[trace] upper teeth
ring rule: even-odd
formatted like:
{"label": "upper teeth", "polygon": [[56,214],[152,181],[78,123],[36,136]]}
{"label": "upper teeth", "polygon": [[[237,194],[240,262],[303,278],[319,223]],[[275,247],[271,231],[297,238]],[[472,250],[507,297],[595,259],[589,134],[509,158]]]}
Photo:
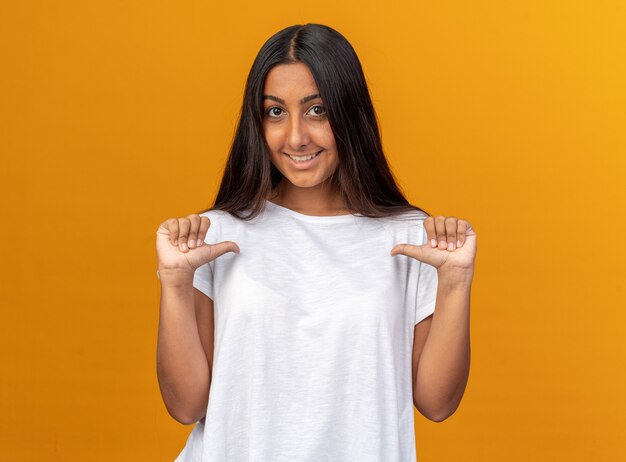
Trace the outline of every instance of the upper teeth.
{"label": "upper teeth", "polygon": [[289,155],[290,158],[296,161],[306,161],[311,159],[315,157],[319,152],[311,155],[305,156],[295,156]]}

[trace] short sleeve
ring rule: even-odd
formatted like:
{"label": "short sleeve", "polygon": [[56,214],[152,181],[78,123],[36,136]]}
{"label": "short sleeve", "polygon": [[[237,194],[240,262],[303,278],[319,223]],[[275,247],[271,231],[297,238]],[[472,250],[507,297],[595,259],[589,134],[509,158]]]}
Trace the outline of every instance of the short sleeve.
{"label": "short sleeve", "polygon": [[[434,313],[437,293],[438,281],[438,274],[436,268],[426,263],[413,259],[413,262],[419,266],[416,294],[415,313],[414,323],[415,325],[430,315]],[[426,231],[422,227],[422,243],[427,243],[427,238]]]}
{"label": "short sleeve", "polygon": [[212,300],[214,300],[213,286],[214,286],[213,268],[211,266],[211,261],[197,268],[194,274],[193,285],[198,290],[206,295]]}
{"label": "short sleeve", "polygon": [[[194,274],[193,285],[198,290],[206,295],[212,300],[214,300],[214,265],[215,259],[197,268]],[[210,210],[199,215],[208,217],[210,221],[209,229],[204,240],[205,244],[213,244],[220,242],[219,223],[220,218],[218,213],[214,210]]]}

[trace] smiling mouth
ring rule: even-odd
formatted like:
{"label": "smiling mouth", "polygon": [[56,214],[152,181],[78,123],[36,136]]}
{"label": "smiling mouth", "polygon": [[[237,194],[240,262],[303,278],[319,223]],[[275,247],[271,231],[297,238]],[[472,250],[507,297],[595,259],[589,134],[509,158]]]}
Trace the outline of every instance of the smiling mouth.
{"label": "smiling mouth", "polygon": [[305,162],[310,160],[318,156],[323,150],[321,150],[317,152],[312,154],[301,156],[293,156],[286,153],[284,154],[288,156],[293,160],[297,162]]}

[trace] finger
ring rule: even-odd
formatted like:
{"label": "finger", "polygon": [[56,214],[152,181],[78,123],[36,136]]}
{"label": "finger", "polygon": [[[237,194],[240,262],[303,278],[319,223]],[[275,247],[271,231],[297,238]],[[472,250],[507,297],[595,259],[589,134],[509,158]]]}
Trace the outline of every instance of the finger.
{"label": "finger", "polygon": [[446,250],[447,246],[447,239],[446,235],[445,216],[440,215],[440,216],[435,217],[434,221],[435,221],[436,238],[438,242],[438,248]]}
{"label": "finger", "polygon": [[466,220],[466,226],[467,224],[466,231],[466,237],[476,235],[476,231],[474,227],[468,222]]}
{"label": "finger", "polygon": [[442,253],[435,249],[431,248],[429,244],[416,245],[405,243],[395,245],[391,250],[390,255],[394,256],[397,255],[404,255],[438,268],[445,263],[450,254],[447,252]]}
{"label": "finger", "polygon": [[435,230],[434,219],[432,216],[428,216],[423,223],[424,228],[427,234],[427,240],[433,248],[437,246],[436,232]]}
{"label": "finger", "polygon": [[460,219],[457,223],[457,247],[462,247],[463,243],[465,242],[467,226],[469,224],[467,221]]}
{"label": "finger", "polygon": [[210,259],[213,260],[226,253],[231,252],[240,253],[239,246],[235,242],[231,241],[225,241],[215,244],[208,244],[211,250],[211,254]]}
{"label": "finger", "polygon": [[179,236],[178,241],[179,250],[183,252],[188,252],[188,247],[187,243],[190,226],[190,222],[187,217],[183,217],[178,219],[179,231]]}
{"label": "finger", "polygon": [[170,241],[172,245],[176,246],[179,233],[178,219],[172,218],[166,221],[169,232]]}
{"label": "finger", "polygon": [[200,216],[197,214],[192,214],[187,217],[190,222],[190,227],[188,237],[188,247],[191,249],[196,247],[197,236],[200,225]]}
{"label": "finger", "polygon": [[451,251],[455,250],[456,246],[457,235],[457,223],[458,219],[452,216],[448,216],[445,220],[446,229],[447,245],[447,250]]}
{"label": "finger", "polygon": [[210,226],[210,220],[207,216],[202,216],[201,219],[200,224],[200,228],[198,232],[198,236],[197,245],[198,247],[204,245],[204,241],[206,237],[208,230]]}
{"label": "finger", "polygon": [[169,220],[166,220],[161,223],[158,226],[156,234],[159,235],[167,235],[168,240],[170,237],[170,232],[168,227],[169,225]]}
{"label": "finger", "polygon": [[423,257],[423,251],[422,246],[418,246],[411,244],[398,244],[392,249],[390,254],[393,256],[400,254],[408,256],[416,259],[421,261]]}

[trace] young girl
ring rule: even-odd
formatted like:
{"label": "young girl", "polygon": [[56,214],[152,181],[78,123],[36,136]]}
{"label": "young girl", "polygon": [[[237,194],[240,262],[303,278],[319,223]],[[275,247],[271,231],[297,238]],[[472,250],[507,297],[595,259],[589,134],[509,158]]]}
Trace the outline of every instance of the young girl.
{"label": "young girl", "polygon": [[408,203],[395,182],[383,152],[376,117],[359,59],[344,36],[320,23],[290,26],[271,37],[257,55],[247,80],[242,111],[217,198],[211,210],[163,221],[156,234],[161,297],[156,367],[162,396],[169,413],[182,424],[196,423],[177,462],[295,462],[415,462],[414,406],[430,420],[441,422],[457,409],[468,380],[470,357],[469,326],[470,293],[476,250],[476,234],[466,220],[442,216],[433,217]]}

